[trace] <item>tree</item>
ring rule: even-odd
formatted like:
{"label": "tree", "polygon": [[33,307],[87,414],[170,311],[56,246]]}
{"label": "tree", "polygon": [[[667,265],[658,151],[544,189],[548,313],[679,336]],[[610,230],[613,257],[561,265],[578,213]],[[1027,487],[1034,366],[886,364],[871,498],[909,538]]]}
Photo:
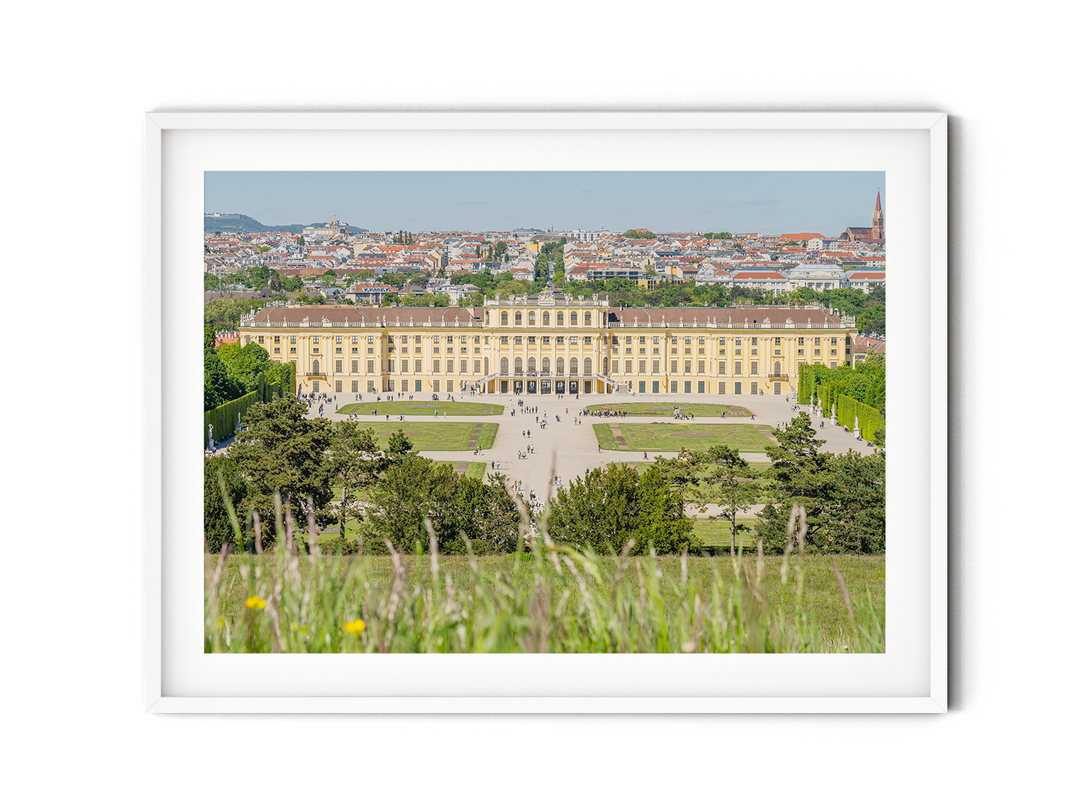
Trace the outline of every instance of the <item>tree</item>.
{"label": "tree", "polygon": [[225,495],[236,510],[242,526],[243,514],[238,508],[246,494],[246,488],[242,479],[239,475],[233,460],[226,456],[210,456],[204,459],[204,535],[205,551],[217,554],[226,543],[236,543],[236,537],[222,492],[224,484]]}
{"label": "tree", "polygon": [[401,301],[401,297],[396,293],[392,292],[384,295],[381,301],[381,306],[397,306]]}
{"label": "tree", "polygon": [[265,348],[256,343],[252,342],[242,346],[238,343],[224,344],[218,351],[218,356],[224,364],[232,380],[246,393],[255,390],[256,381],[259,374],[266,371],[272,363]]}
{"label": "tree", "polygon": [[638,507],[636,492],[639,477],[637,471],[621,464],[610,464],[605,467],[592,470],[584,477],[575,479],[552,499],[549,520],[549,533],[555,542],[576,547],[590,546],[600,553],[618,554],[632,536],[637,540],[634,551],[639,554],[647,551],[645,538],[637,537]]}
{"label": "tree", "polygon": [[341,537],[345,538],[345,523],[350,517],[363,518],[363,505],[358,496],[365,490],[373,486],[388,466],[388,458],[381,452],[373,428],[362,429],[361,423],[345,421],[334,424],[330,447],[326,457],[331,480],[340,483],[342,487],[342,498],[337,513]]}
{"label": "tree", "polygon": [[231,378],[227,369],[218,356],[212,351],[206,351],[204,355],[204,411],[210,410],[217,407],[242,395],[243,391]]}
{"label": "tree", "polygon": [[842,553],[885,554],[885,455],[882,450],[864,458],[853,451],[832,457],[832,470],[836,480],[836,498],[829,504],[825,514],[829,542],[828,551]]}
{"label": "tree", "polygon": [[516,549],[520,516],[499,474],[490,484],[478,479],[457,475],[449,489],[449,499],[433,502],[430,512],[441,552],[449,554],[465,554],[468,550],[462,535],[469,538],[474,554],[510,553]]}
{"label": "tree", "polygon": [[747,462],[741,458],[737,450],[727,446],[719,445],[710,448],[707,454],[708,461],[716,466],[704,478],[704,483],[715,487],[712,491],[712,499],[720,508],[719,516],[730,524],[730,554],[735,555],[736,536],[738,532],[747,530],[747,526],[738,522],[738,515],[747,511],[757,500],[760,493],[760,488]]}
{"label": "tree", "polygon": [[690,546],[693,541],[693,521],[686,516],[684,510],[684,501],[680,493],[670,487],[659,470],[652,466],[641,477],[637,494],[639,509],[637,532],[639,540],[647,547],[651,545],[658,554],[675,554]]}
{"label": "tree", "polygon": [[323,418],[307,419],[307,407],[291,398],[281,398],[267,404],[256,403],[247,410],[242,422],[244,428],[230,449],[230,454],[248,489],[243,504],[244,511],[257,510],[262,518],[264,548],[273,543],[274,493],[279,492],[283,505],[290,502],[294,517],[303,525],[310,497],[316,514],[323,512],[331,497],[329,468],[325,461],[326,452],[330,446],[332,435],[330,421]]}
{"label": "tree", "polygon": [[682,494],[672,488],[662,472],[654,467],[642,475],[623,464],[610,464],[603,468],[590,471],[584,478],[577,478],[566,488],[560,490],[551,503],[549,531],[555,542],[580,548],[588,546],[601,553],[619,554],[632,537],[635,541],[633,554],[647,554],[651,544],[659,554],[677,553],[693,544],[692,523],[684,514],[684,500]]}
{"label": "tree", "polygon": [[376,536],[387,540],[396,548],[408,550],[428,548],[428,540],[424,519],[430,516],[431,504],[442,500],[449,501],[452,493],[454,473],[450,467],[436,464],[428,459],[413,453],[406,453],[390,466],[374,491],[368,519]]}
{"label": "tree", "polygon": [[786,528],[792,503],[801,503],[807,511],[807,546],[816,549],[827,547],[826,512],[829,502],[837,498],[836,481],[831,469],[831,454],[818,452],[823,440],[817,440],[808,415],[800,412],[787,428],[774,432],[778,445],[765,448],[772,463],[771,471],[774,500],[760,512],[757,530],[770,551],[780,552],[786,543]]}

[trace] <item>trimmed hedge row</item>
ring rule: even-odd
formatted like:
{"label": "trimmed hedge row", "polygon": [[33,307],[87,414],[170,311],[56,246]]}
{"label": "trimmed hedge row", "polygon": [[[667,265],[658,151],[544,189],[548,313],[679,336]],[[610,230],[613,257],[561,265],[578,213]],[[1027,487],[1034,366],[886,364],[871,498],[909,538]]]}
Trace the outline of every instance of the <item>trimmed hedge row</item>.
{"label": "trimmed hedge row", "polygon": [[[267,382],[265,372],[260,372],[256,380],[255,390],[209,411],[204,412],[204,425],[213,425],[213,439],[219,442],[234,433],[238,418],[242,418],[250,406],[256,402],[268,403],[276,398],[290,395],[295,386],[295,366],[292,362],[273,366],[278,375],[278,382]],[[206,448],[206,434],[203,433],[203,447]]]}
{"label": "trimmed hedge row", "polygon": [[875,432],[885,427],[885,417],[880,411],[843,393],[844,383],[834,370],[818,365],[803,365],[800,369],[798,392],[798,401],[802,404],[812,404],[815,397],[819,400],[823,413],[827,416],[831,415],[833,403],[836,405],[836,417],[838,422],[850,430],[854,430],[856,417],[858,418],[860,435],[869,441],[875,441]]}
{"label": "trimmed hedge row", "polygon": [[[237,422],[246,412],[249,407],[259,401],[259,394],[255,391],[251,392],[204,413],[204,425],[213,426],[213,440],[219,442],[235,432]],[[207,437],[204,431],[202,439],[204,450],[207,445]]]}

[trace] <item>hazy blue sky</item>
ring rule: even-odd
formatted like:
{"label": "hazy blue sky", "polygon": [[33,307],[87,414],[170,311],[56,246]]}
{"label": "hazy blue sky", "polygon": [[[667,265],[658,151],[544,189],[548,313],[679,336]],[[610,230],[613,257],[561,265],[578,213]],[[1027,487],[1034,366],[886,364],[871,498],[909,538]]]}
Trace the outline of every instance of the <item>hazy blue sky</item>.
{"label": "hazy blue sky", "polygon": [[521,227],[562,230],[607,228],[616,232],[641,227],[656,231],[811,232],[837,236],[848,226],[869,227],[879,187],[886,216],[885,172],[293,172],[206,172],[204,193],[205,212],[244,213],[266,225],[309,224],[335,217],[344,222],[371,230],[508,230]]}

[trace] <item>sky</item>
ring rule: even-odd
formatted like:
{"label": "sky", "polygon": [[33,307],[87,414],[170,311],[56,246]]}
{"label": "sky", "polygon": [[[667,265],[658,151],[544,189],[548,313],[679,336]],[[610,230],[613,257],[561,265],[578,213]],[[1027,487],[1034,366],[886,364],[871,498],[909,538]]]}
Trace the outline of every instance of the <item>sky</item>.
{"label": "sky", "polygon": [[618,232],[640,227],[657,232],[756,232],[767,234],[814,232],[836,237],[850,226],[869,227],[879,188],[886,217],[885,172],[314,172],[288,171],[280,172],[205,172],[204,212],[245,214],[266,225],[310,224],[331,218],[372,231],[504,231],[516,228],[608,230]]}

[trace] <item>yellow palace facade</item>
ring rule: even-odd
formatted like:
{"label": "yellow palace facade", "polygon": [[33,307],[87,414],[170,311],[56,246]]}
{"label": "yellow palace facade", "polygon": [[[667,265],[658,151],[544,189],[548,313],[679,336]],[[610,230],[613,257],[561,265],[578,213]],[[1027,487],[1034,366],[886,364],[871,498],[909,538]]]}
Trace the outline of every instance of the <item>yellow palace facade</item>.
{"label": "yellow palace facade", "polygon": [[854,319],[816,306],[644,308],[610,308],[606,299],[575,298],[547,292],[528,296],[485,301],[485,307],[355,307],[345,306],[269,307],[243,317],[239,330],[241,343],[256,342],[267,350],[272,360],[295,363],[299,391],[332,394],[397,393],[426,396],[477,392],[527,395],[632,392],[643,394],[786,395],[796,391],[799,365],[818,362],[833,367],[852,364],[852,341],[857,334]]}

